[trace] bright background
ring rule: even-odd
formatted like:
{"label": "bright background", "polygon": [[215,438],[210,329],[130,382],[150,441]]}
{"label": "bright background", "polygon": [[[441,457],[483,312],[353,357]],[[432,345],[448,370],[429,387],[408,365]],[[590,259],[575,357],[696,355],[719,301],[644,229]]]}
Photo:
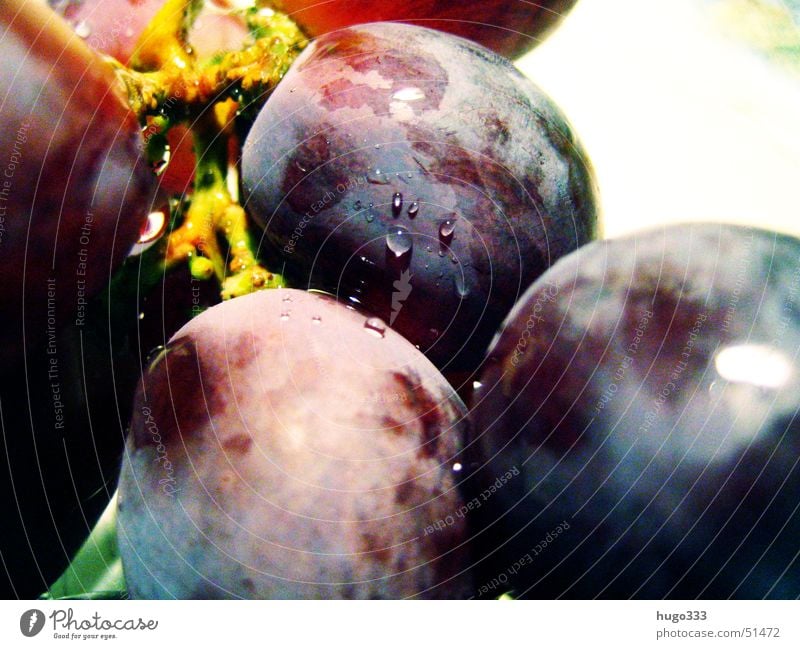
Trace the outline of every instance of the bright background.
{"label": "bright background", "polygon": [[800,0],[579,0],[573,12],[546,42],[519,61],[519,66],[565,110],[596,166],[604,206],[605,235],[612,236],[671,221],[710,220],[751,224],[800,235],[800,28]]}

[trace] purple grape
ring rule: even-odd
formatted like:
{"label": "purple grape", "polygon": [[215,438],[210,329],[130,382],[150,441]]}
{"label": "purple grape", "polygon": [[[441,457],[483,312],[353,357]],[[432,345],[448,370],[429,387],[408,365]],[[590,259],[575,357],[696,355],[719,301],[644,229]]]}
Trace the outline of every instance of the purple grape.
{"label": "purple grape", "polygon": [[380,317],[424,351],[442,369],[475,369],[497,327],[526,287],[554,261],[594,237],[598,210],[592,168],[563,115],[548,97],[503,58],[471,42],[433,30],[401,24],[378,23],[345,29],[318,39],[305,50],[264,105],[243,147],[243,178],[248,209],[265,229],[263,243],[270,254],[282,253],[296,285],[326,290]]}
{"label": "purple grape", "polygon": [[412,345],[383,324],[320,295],[290,289],[260,292],[212,307],[183,327],[147,371],[137,396],[119,487],[119,544],[130,594],[139,598],[349,598],[462,597],[470,590],[464,517],[457,515],[463,505],[456,484],[461,468],[459,458],[466,426],[465,407],[435,368]]}
{"label": "purple grape", "polygon": [[520,477],[496,494],[494,510],[479,524],[489,526],[481,552],[498,559],[483,580],[483,595],[492,594],[486,584],[501,574],[524,597],[617,598],[793,598],[800,595],[797,540],[800,535],[800,364],[800,240],[761,230],[723,225],[698,224],[667,227],[627,238],[591,244],[561,261],[535,283],[512,312],[490,351],[474,401],[478,455],[484,464],[483,486],[515,467]]}

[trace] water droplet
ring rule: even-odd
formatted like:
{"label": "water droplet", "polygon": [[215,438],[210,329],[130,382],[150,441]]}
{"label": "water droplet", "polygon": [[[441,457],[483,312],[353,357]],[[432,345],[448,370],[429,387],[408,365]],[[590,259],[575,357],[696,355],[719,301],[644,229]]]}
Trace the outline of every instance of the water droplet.
{"label": "water droplet", "polygon": [[444,257],[446,253],[447,252],[443,249],[440,249],[438,252],[439,257]]}
{"label": "water droplet", "polygon": [[376,144],[375,143],[374,148],[377,150],[381,149],[381,144]]}
{"label": "water droplet", "polygon": [[412,218],[416,216],[419,210],[419,205],[418,201],[413,201],[408,208],[408,215]]}
{"label": "water droplet", "polygon": [[430,265],[431,264],[426,263],[425,265],[425,269],[429,269]]}
{"label": "water droplet", "polygon": [[474,390],[477,390],[481,388],[482,387],[482,383],[481,382],[476,380],[477,381],[473,381],[472,386]]}
{"label": "water droplet", "polygon": [[144,312],[140,312],[138,318],[139,320],[143,320],[145,318],[145,314]]}
{"label": "water droplet", "polygon": [[363,205],[361,201],[359,200],[358,200],[354,203],[353,208],[358,211],[359,211],[362,209]]}
{"label": "water droplet", "polygon": [[386,242],[387,246],[398,258],[410,252],[412,248],[413,242],[411,234],[407,229],[401,226],[391,226],[386,236]]}
{"label": "water droplet", "polygon": [[289,295],[282,297],[282,302],[287,303],[287,302],[291,302],[292,300],[291,296],[287,296]]}
{"label": "water droplet", "polygon": [[470,290],[462,273],[457,273],[454,277],[454,283],[457,295],[462,299],[464,298],[469,294]]}
{"label": "water droplet", "polygon": [[386,326],[382,320],[378,318],[373,317],[367,319],[364,324],[364,328],[370,333],[375,336],[379,338],[384,338],[385,334]]}
{"label": "water droplet", "polygon": [[92,30],[90,24],[86,20],[82,20],[76,24],[74,29],[76,34],[83,39],[87,39],[91,34]]}
{"label": "water droplet", "polygon": [[428,245],[427,247],[426,245],[426,252],[431,253],[433,252],[433,250],[432,246]]}
{"label": "water droplet", "polygon": [[457,264],[459,262],[454,254],[451,254],[450,259],[453,264]]}
{"label": "water droplet", "polygon": [[366,212],[365,213],[365,218],[366,222],[370,223],[374,221],[375,216],[371,209]]}
{"label": "water droplet", "polygon": [[394,192],[392,199],[392,211],[394,216],[397,217],[401,213],[403,204],[403,195],[399,192]]}
{"label": "water droplet", "polygon": [[281,313],[280,318],[281,321],[285,321],[289,320],[290,316],[289,312],[285,312],[287,311]]}
{"label": "water droplet", "polygon": [[463,468],[461,463],[455,462],[452,468],[452,470],[455,472],[460,472],[462,469]]}
{"label": "water droplet", "polygon": [[448,244],[452,239],[456,223],[456,219],[447,219],[440,224],[439,231],[439,235],[443,241]]}
{"label": "water droplet", "polygon": [[322,318],[319,316],[313,316],[312,319],[312,323],[316,325],[320,325],[322,321]]}

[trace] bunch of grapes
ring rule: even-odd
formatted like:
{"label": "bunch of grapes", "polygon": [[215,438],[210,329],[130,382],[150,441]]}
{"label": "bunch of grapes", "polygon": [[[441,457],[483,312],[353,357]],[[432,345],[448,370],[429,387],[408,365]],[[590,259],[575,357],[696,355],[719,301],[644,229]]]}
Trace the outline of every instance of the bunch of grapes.
{"label": "bunch of grapes", "polygon": [[1,8],[0,139],[7,148],[0,185],[1,328],[0,419],[8,462],[2,516],[8,527],[0,546],[10,596],[216,598],[774,597],[800,595],[800,439],[796,419],[800,405],[800,241],[768,231],[720,224],[678,225],[622,239],[599,241],[599,196],[590,159],[561,109],[509,61],[531,48],[561,20],[575,0],[452,2],[142,0],[7,0]]}

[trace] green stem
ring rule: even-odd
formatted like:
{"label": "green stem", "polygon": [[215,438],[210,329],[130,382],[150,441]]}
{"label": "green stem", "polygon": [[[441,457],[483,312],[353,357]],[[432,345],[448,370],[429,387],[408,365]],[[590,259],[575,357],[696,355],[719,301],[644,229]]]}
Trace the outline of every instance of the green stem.
{"label": "green stem", "polygon": [[54,600],[59,599],[118,599],[126,597],[126,587],[117,542],[117,497],[115,493],[88,538],[65,571],[40,599]]}

